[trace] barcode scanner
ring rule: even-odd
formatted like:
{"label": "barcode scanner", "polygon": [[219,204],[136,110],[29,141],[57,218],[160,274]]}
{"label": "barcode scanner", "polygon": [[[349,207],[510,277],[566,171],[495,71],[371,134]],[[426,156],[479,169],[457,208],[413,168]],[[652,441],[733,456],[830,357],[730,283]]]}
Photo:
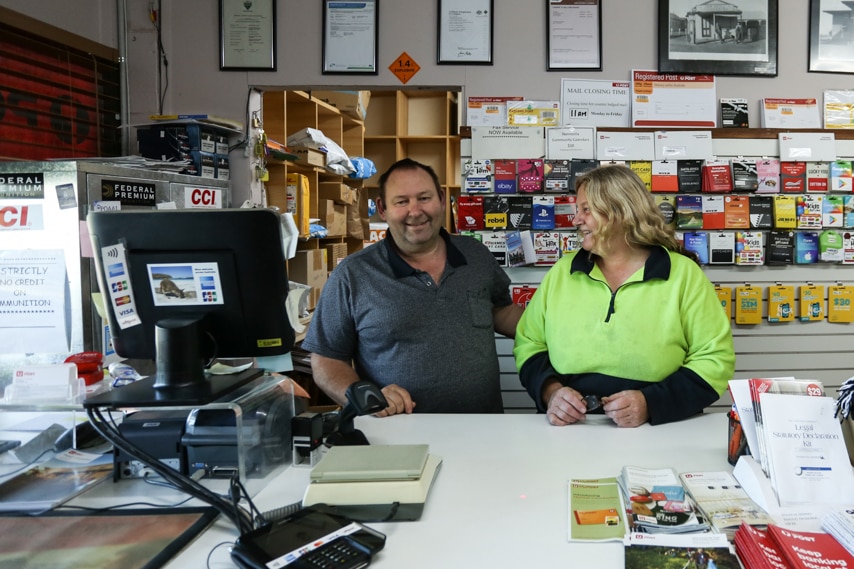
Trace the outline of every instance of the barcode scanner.
{"label": "barcode scanner", "polygon": [[368,440],[362,432],[354,428],[354,420],[356,416],[372,414],[380,411],[389,405],[377,384],[367,381],[359,381],[350,385],[346,392],[348,402],[340,412],[338,429],[327,437],[326,442],[327,446],[344,445],[369,445]]}

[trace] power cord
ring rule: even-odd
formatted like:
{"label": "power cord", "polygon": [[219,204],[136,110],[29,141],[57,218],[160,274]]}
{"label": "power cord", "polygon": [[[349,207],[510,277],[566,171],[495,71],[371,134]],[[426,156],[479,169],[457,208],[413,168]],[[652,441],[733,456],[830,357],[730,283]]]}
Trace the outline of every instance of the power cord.
{"label": "power cord", "polygon": [[237,504],[213,492],[197,482],[166,465],[156,458],[125,439],[111,418],[107,420],[100,409],[92,407],[86,409],[90,422],[97,432],[116,448],[138,460],[181,490],[213,507],[224,516],[230,519],[242,534],[254,529],[254,522],[250,513]]}

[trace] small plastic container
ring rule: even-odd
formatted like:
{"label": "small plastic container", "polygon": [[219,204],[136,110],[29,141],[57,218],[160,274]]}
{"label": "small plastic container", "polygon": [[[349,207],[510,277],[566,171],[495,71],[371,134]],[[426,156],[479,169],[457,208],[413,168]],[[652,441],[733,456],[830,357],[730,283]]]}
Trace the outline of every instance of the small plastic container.
{"label": "small plastic container", "polygon": [[84,382],[86,386],[90,386],[102,381],[104,377],[103,366],[104,355],[99,352],[82,352],[70,355],[64,362],[76,364],[78,375]]}

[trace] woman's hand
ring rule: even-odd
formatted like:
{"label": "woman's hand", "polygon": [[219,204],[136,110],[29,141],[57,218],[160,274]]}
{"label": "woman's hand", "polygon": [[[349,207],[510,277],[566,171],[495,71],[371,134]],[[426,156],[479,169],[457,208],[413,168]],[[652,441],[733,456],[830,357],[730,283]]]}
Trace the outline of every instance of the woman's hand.
{"label": "woman's hand", "polygon": [[552,425],[561,426],[572,424],[584,420],[586,412],[586,405],[580,393],[569,387],[561,386],[556,388],[552,388],[548,394],[547,405],[547,418]]}
{"label": "woman's hand", "polygon": [[645,397],[639,390],[625,390],[603,398],[604,408],[604,413],[620,427],[636,427],[645,423],[649,418],[647,404]]}

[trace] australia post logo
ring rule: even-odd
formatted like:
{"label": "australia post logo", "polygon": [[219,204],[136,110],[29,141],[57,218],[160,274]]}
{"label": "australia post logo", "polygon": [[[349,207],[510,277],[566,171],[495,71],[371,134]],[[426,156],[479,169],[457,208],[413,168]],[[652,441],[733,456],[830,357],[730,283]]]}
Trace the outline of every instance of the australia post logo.
{"label": "australia post logo", "polygon": [[0,231],[25,230],[44,230],[44,222],[43,209],[41,204],[3,204],[0,208]]}

